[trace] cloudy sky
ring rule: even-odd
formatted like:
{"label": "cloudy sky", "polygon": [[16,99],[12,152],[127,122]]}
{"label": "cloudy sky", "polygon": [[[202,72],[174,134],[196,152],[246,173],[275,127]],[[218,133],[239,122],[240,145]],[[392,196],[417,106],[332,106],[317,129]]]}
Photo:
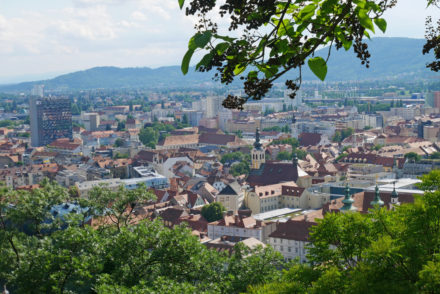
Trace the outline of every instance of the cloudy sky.
{"label": "cloudy sky", "polygon": [[[193,33],[193,20],[187,17],[178,8],[177,0],[0,0],[0,83],[52,77],[59,74],[99,66],[139,67],[144,66],[155,67],[180,64],[181,59],[187,47],[187,41]],[[426,0],[398,0],[398,5],[394,10],[387,13],[388,28],[385,36],[423,38],[425,15],[440,17],[440,9],[425,9]]]}

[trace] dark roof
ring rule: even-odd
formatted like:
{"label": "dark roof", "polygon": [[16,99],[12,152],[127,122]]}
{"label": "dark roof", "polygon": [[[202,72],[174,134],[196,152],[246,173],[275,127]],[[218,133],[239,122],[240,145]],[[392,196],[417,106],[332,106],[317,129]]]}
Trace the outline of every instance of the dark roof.
{"label": "dark roof", "polygon": [[302,220],[299,221],[295,220],[290,220],[284,223],[278,223],[276,230],[269,235],[269,237],[300,241],[307,241],[309,237],[309,229],[313,226],[317,224],[314,222],[310,222]]}
{"label": "dark roof", "polygon": [[282,189],[282,195],[285,196],[291,196],[300,197],[305,189],[305,188],[289,186],[284,186],[283,184]]}
{"label": "dark roof", "polygon": [[156,154],[155,152],[142,150],[134,157],[135,161],[144,162],[153,162],[153,159]]}
{"label": "dark roof", "polygon": [[298,138],[299,140],[299,145],[302,146],[306,147],[309,146],[316,146],[320,143],[321,139],[321,134],[313,133],[301,133]]}
{"label": "dark roof", "polygon": [[229,184],[223,189],[222,189],[218,195],[239,195],[240,193],[240,186],[235,182],[230,184]]}
{"label": "dark roof", "polygon": [[227,145],[228,143],[235,142],[235,135],[230,135],[211,133],[202,133],[199,137],[199,143],[205,144],[222,145]]}
{"label": "dark roof", "polygon": [[173,224],[178,224],[179,217],[188,216],[188,214],[186,210],[184,208],[180,207],[171,207],[165,210],[160,213],[160,217],[165,221],[168,221],[172,223]]}
{"label": "dark roof", "polygon": [[284,182],[292,181],[296,182],[298,179],[298,167],[292,163],[270,162],[266,162],[257,170],[252,170],[247,178],[247,182],[252,186],[262,186],[281,183]]}

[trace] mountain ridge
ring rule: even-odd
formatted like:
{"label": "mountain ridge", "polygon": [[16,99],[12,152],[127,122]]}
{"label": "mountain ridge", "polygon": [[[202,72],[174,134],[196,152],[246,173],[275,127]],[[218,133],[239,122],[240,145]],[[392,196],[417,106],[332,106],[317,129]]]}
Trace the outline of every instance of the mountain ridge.
{"label": "mountain ridge", "polygon": [[[193,66],[185,77],[180,70],[180,66],[167,66],[156,68],[143,67],[121,68],[113,66],[105,66],[92,68],[61,75],[51,79],[6,85],[0,85],[0,91],[6,92],[23,91],[30,91],[35,84],[44,84],[46,90],[61,91],[103,89],[146,89],[204,87],[221,87],[220,83],[212,80],[214,72],[205,73],[195,72]],[[392,77],[409,78],[431,76],[436,74],[429,71],[425,65],[434,57],[421,54],[425,39],[393,38],[378,37],[367,41],[372,56],[369,69],[365,68],[350,49],[347,53],[344,49],[338,50],[332,50],[332,55],[328,63],[328,72],[326,81],[340,81],[357,80],[380,79]],[[318,80],[305,65],[303,73],[303,80]],[[327,57],[327,48],[318,51],[316,55]],[[287,74],[284,79],[297,77],[296,71]]]}

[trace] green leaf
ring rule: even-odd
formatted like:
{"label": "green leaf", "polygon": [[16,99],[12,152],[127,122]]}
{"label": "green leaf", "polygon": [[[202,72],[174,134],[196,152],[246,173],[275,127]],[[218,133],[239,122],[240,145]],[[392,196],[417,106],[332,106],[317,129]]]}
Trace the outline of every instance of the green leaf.
{"label": "green leaf", "polygon": [[202,33],[199,32],[194,35],[190,40],[188,46],[189,49],[194,50],[198,48],[204,48],[208,43],[211,39],[212,35],[212,32],[210,31],[206,31]]}
{"label": "green leaf", "polygon": [[368,29],[373,32],[374,32],[374,26],[372,21],[368,15],[366,10],[362,9],[358,11],[358,14],[360,23],[364,28]]}
{"label": "green leaf", "polygon": [[234,75],[238,75],[242,73],[246,68],[246,66],[242,66],[241,64],[237,64],[234,70]]}
{"label": "green leaf", "polygon": [[385,33],[387,27],[387,23],[385,19],[381,18],[377,18],[373,20],[375,21],[374,22],[381,31]]}
{"label": "green leaf", "polygon": [[181,10],[184,4],[185,0],[178,0],[179,6]]}
{"label": "green leaf", "polygon": [[229,48],[230,44],[231,43],[225,42],[221,42],[223,43],[219,43],[215,48],[216,51],[218,55],[221,55]]}
{"label": "green leaf", "polygon": [[311,13],[312,13],[312,17],[316,8],[316,5],[314,4],[310,4],[306,6],[299,12],[298,17],[302,19],[305,16],[310,14]]}
{"label": "green leaf", "polygon": [[227,36],[223,36],[215,34],[214,36],[213,34],[214,38],[223,40],[229,42],[233,42],[236,38],[229,37]]}
{"label": "green leaf", "polygon": [[194,54],[194,50],[193,49],[189,49],[184,56],[182,62],[181,66],[181,70],[184,75],[186,75],[188,71],[189,65],[191,59],[193,54]]}
{"label": "green leaf", "polygon": [[207,54],[200,60],[200,62],[196,65],[196,69],[199,69],[200,66],[207,66],[211,61],[213,57],[213,53],[211,52]]}
{"label": "green leaf", "polygon": [[327,74],[327,65],[325,60],[321,57],[315,57],[310,59],[309,58],[308,63],[309,67],[314,74],[321,80],[324,81]]}
{"label": "green leaf", "polygon": [[344,49],[347,51],[350,49],[352,45],[352,41],[344,41],[343,44]]}

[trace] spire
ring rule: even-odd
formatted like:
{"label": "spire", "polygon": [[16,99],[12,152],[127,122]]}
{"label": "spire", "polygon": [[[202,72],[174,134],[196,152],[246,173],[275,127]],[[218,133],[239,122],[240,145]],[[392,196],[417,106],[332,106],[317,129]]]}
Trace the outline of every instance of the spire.
{"label": "spire", "polygon": [[400,203],[398,201],[399,196],[396,190],[395,185],[395,181],[393,184],[393,190],[391,194],[391,202],[392,204],[396,204]]}
{"label": "spire", "polygon": [[348,185],[348,183],[346,183],[345,190],[345,196],[343,200],[342,199],[343,207],[342,206],[340,210],[343,211],[356,211],[357,209],[354,205],[353,207],[354,199],[351,197],[350,193],[350,189]]}
{"label": "spire", "polygon": [[377,184],[376,182],[375,193],[375,197],[373,201],[369,203],[373,206],[373,207],[377,205],[381,207],[382,206],[384,205],[384,202],[381,200],[380,195],[379,189]]}
{"label": "spire", "polygon": [[256,128],[256,134],[255,138],[254,147],[256,149],[261,149],[262,145],[260,142],[260,135],[259,128]]}
{"label": "spire", "polygon": [[293,153],[293,157],[292,161],[294,166],[297,166],[298,164],[298,160],[297,153],[295,152]]}

